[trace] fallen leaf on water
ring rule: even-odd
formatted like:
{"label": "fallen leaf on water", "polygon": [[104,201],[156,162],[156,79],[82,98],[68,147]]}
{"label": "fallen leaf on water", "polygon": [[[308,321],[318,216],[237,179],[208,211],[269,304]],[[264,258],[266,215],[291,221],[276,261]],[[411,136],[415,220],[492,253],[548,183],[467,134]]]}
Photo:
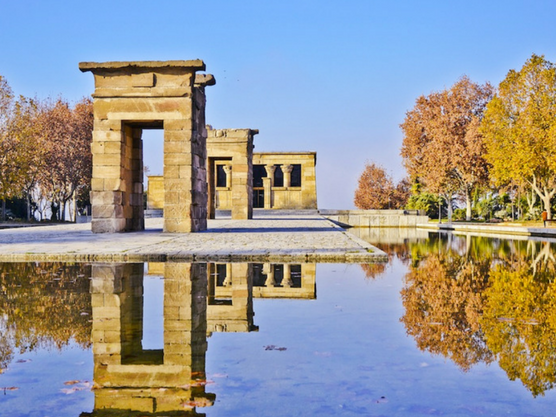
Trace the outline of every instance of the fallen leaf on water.
{"label": "fallen leaf on water", "polygon": [[1,387],[0,390],[7,391],[12,391],[19,390],[19,387]]}
{"label": "fallen leaf on water", "polygon": [[284,351],[288,349],[285,347],[278,347],[274,345],[268,345],[263,348],[266,350],[271,350]]}
{"label": "fallen leaf on water", "polygon": [[75,388],[65,388],[60,390],[61,392],[67,395],[72,394],[77,391],[79,390]]}
{"label": "fallen leaf on water", "polygon": [[73,385],[77,384],[81,382],[80,380],[72,380],[64,382],[64,385]]}
{"label": "fallen leaf on water", "polygon": [[381,396],[380,398],[376,400],[376,403],[387,403],[388,401],[385,396]]}

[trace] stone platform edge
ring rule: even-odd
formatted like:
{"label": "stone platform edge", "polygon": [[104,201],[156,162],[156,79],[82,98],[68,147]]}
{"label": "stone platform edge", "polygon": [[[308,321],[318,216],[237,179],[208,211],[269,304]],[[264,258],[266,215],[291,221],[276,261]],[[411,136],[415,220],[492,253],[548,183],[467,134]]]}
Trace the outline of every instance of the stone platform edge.
{"label": "stone platform edge", "polygon": [[544,237],[556,238],[556,228],[540,228],[513,226],[501,226],[477,224],[468,224],[446,223],[442,224],[426,223],[417,224],[417,228],[444,231],[451,231],[457,233],[472,233],[486,236],[490,235],[519,236]]}
{"label": "stone platform edge", "polygon": [[239,253],[221,254],[188,253],[170,254],[120,254],[116,253],[96,254],[56,254],[34,253],[0,255],[0,262],[74,262],[78,263],[95,262],[104,263],[108,262],[121,263],[152,262],[169,262],[202,263],[206,262],[237,263],[243,262],[254,263],[371,263],[382,263],[388,260],[387,254],[377,249],[375,252],[358,252],[324,253],[268,254],[243,254]]}

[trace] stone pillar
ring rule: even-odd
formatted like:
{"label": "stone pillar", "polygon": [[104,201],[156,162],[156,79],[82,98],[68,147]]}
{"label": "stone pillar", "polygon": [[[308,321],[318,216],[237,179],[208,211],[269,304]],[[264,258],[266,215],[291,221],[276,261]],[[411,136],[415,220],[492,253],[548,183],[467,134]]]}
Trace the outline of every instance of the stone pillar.
{"label": "stone pillar", "polygon": [[193,374],[205,375],[205,355],[207,347],[206,335],[207,323],[207,265],[203,263],[165,263],[164,284],[164,364],[187,366]]}
{"label": "stone pillar", "polygon": [[291,181],[291,174],[293,167],[294,166],[287,164],[289,165],[281,165],[281,169],[283,174],[283,187],[287,188],[290,187]]}
{"label": "stone pillar", "polygon": [[264,197],[264,209],[271,209],[273,205],[272,192],[273,183],[274,177],[275,165],[265,165],[265,169],[268,177],[263,177]]}
{"label": "stone pillar", "polygon": [[232,265],[231,263],[227,263],[226,266],[226,277],[223,283],[224,288],[225,287],[232,286],[233,281],[232,278],[233,274],[232,269]]}
{"label": "stone pillar", "polygon": [[231,187],[232,179],[232,166],[230,165],[223,165],[223,169],[226,175],[226,187],[229,188]]}
{"label": "stone pillar", "polygon": [[122,329],[120,317],[120,294],[122,290],[122,279],[124,275],[125,264],[93,264],[91,274],[92,275],[90,288],[93,320],[91,338],[93,346],[95,380],[105,381],[105,373],[107,365],[121,364],[121,337]]}
{"label": "stone pillar", "polygon": [[274,268],[272,264],[266,263],[263,265],[263,269],[262,272],[268,277],[265,281],[265,286],[268,287],[274,287],[276,284],[274,274]]}
{"label": "stone pillar", "polygon": [[214,78],[209,75],[196,77],[196,72],[206,68],[201,60],[182,61],[107,62],[103,63],[83,62],[78,65],[82,72],[91,71],[95,76],[94,109],[94,125],[92,149],[93,157],[93,175],[91,187],[91,200],[93,208],[92,231],[96,233],[140,230],[144,228],[142,170],[142,153],[141,130],[145,128],[164,128],[164,185],[165,191],[164,214],[164,232],[188,232],[206,229],[206,173],[205,86],[214,84]]}
{"label": "stone pillar", "polygon": [[290,264],[283,264],[283,278],[281,283],[282,287],[288,288],[292,286],[293,284],[291,277],[291,269]]}

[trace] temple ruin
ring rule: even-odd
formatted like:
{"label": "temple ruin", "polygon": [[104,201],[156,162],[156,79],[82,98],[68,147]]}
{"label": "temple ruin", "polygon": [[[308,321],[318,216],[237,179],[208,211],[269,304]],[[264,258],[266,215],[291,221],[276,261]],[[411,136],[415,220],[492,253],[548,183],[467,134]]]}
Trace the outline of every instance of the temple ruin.
{"label": "temple ruin", "polygon": [[[252,208],[271,209],[317,209],[316,180],[316,152],[272,152],[245,154],[246,146],[252,143],[252,132],[259,132],[247,129],[231,130],[233,132],[240,132],[244,139],[241,148],[237,143],[233,144],[230,150],[226,149],[228,135],[223,137],[216,145],[210,137],[217,132],[229,132],[230,130],[209,130],[207,142],[209,190],[208,208],[209,218],[213,218],[216,210],[230,210],[234,219],[252,219]],[[164,182],[162,176],[148,176],[147,208],[151,210],[164,210]],[[245,172],[245,163],[237,164],[238,157],[229,156],[240,154],[244,161],[248,161],[249,171]],[[240,141],[238,137],[231,137],[232,141]],[[240,151],[233,150],[238,147]]]}
{"label": "temple ruin", "polygon": [[200,60],[185,61],[144,61],[122,62],[83,62],[79,64],[80,71],[92,71],[95,80],[94,103],[94,125],[92,149],[93,157],[93,174],[91,188],[92,220],[92,231],[96,233],[144,230],[143,185],[143,158],[142,129],[164,129],[164,232],[191,232],[205,230],[207,226],[207,184],[206,169],[205,86],[215,85],[214,76],[196,73],[205,70],[205,64]]}

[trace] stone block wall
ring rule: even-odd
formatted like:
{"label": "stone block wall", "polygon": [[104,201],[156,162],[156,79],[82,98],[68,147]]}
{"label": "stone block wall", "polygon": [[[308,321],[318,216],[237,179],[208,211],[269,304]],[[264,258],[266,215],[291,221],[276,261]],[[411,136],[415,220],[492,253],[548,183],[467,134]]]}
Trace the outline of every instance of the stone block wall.
{"label": "stone block wall", "polygon": [[147,209],[152,210],[158,210],[163,209],[164,205],[164,181],[163,176],[148,176],[147,195]]}
{"label": "stone block wall", "polygon": [[321,210],[320,214],[332,220],[345,225],[353,227],[415,227],[419,224],[426,223],[430,220],[426,215],[411,213],[404,210]]}

